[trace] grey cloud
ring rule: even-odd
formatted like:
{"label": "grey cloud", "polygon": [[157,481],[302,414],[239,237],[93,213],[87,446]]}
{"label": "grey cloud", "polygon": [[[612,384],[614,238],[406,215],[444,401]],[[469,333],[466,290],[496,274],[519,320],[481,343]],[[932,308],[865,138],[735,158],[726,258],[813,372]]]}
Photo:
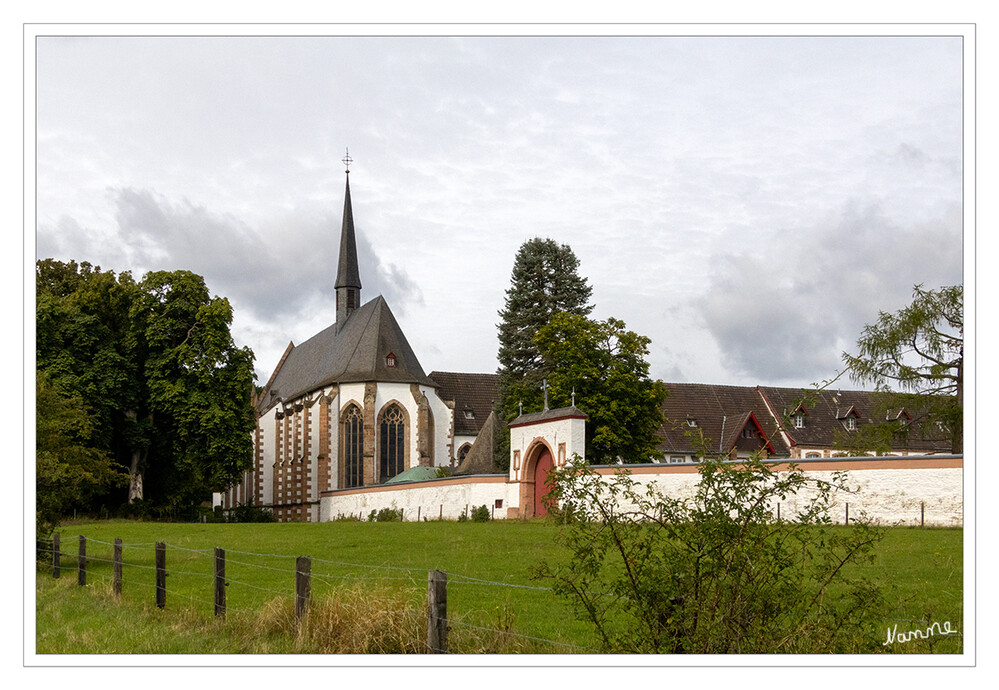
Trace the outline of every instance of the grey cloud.
{"label": "grey cloud", "polygon": [[842,368],[841,352],[852,349],[864,325],[876,319],[878,311],[894,311],[909,302],[913,285],[922,283],[931,288],[962,282],[960,209],[954,209],[934,222],[902,227],[884,217],[876,205],[848,205],[834,222],[786,233],[777,251],[771,256],[726,253],[709,279],[709,291],[698,301],[704,324],[715,339],[729,367],[762,382],[805,384],[822,380]]}
{"label": "grey cloud", "polygon": [[[70,217],[62,217],[55,227],[39,228],[37,253],[41,257],[87,260],[112,270],[122,267],[134,270],[138,276],[149,270],[190,270],[204,276],[211,289],[251,312],[252,318],[267,322],[303,321],[303,314],[311,314],[323,303],[332,300],[341,221],[331,214],[297,210],[267,224],[258,232],[231,214],[220,214],[182,199],[177,203],[146,189],[120,188],[109,191],[116,223],[111,237],[102,238]],[[365,294],[371,297],[381,293],[401,313],[409,304],[422,302],[421,292],[401,267],[380,262],[374,249],[358,228],[358,254]]]}

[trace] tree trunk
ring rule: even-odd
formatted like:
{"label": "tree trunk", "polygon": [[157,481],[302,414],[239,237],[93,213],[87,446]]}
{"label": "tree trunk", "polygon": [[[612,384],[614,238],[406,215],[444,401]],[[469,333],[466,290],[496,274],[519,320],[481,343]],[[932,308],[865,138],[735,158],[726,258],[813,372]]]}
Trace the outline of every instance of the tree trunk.
{"label": "tree trunk", "polygon": [[952,430],[952,454],[963,454],[963,344],[961,351],[961,362],[957,365],[956,382],[956,396],[958,408],[961,410],[961,419],[959,424],[955,424]]}
{"label": "tree trunk", "polygon": [[143,500],[143,495],[142,473],[139,469],[140,459],[142,454],[141,451],[133,451],[129,474],[129,484],[128,503],[133,504],[135,500]]}
{"label": "tree trunk", "polygon": [[[143,500],[143,489],[142,474],[140,467],[144,464],[143,459],[144,451],[140,449],[133,449],[132,456],[129,472],[129,481],[128,504],[133,504],[134,500]],[[137,412],[134,410],[129,410],[124,413],[127,419],[134,423],[137,417]]]}

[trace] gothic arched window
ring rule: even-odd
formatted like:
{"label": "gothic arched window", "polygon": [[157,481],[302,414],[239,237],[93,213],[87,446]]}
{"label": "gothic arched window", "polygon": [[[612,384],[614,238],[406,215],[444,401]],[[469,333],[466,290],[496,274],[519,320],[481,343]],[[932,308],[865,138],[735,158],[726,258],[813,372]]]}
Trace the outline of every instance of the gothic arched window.
{"label": "gothic arched window", "polygon": [[343,484],[344,489],[363,485],[363,416],[361,410],[355,405],[350,405],[342,417],[342,442],[344,463]]}
{"label": "gothic arched window", "polygon": [[398,405],[392,404],[382,413],[379,427],[380,439],[379,465],[380,469],[379,480],[382,482],[395,476],[405,470],[405,415]]}

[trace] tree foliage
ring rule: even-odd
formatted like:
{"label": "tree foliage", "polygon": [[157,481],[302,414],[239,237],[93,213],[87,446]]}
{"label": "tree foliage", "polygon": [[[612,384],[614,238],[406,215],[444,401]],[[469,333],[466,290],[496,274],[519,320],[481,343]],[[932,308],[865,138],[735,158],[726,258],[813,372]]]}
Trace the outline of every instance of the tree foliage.
{"label": "tree foliage", "polygon": [[[86,417],[87,437],[77,436],[86,446],[130,474],[130,492],[106,500],[140,499],[174,516],[236,480],[250,466],[255,419],[251,402],[253,354],[248,348],[236,348],[229,332],[233,312],[226,298],[211,297],[202,278],[188,271],[154,272],[136,283],[128,273],[103,272],[90,264],[44,260],[36,265],[37,313],[37,371],[64,399],[75,400]],[[39,398],[39,419],[50,413],[49,404]],[[47,500],[39,483],[39,501]]]}
{"label": "tree foliage", "polygon": [[568,406],[575,397],[576,404],[589,416],[586,428],[586,456],[594,465],[618,462],[646,462],[662,456],[656,434],[663,422],[662,405],[667,395],[664,383],[650,378],[647,358],[650,339],[625,329],[625,322],[612,318],[599,322],[576,314],[559,313],[538,331],[535,341],[548,373],[549,399],[554,406]]}
{"label": "tree foliage", "polygon": [[[592,623],[607,653],[865,653],[881,650],[875,624],[881,622],[884,601],[880,591],[854,566],[868,562],[883,531],[859,519],[849,528],[831,528],[827,510],[836,491],[848,491],[846,475],[836,474],[830,482],[810,479],[795,465],[780,473],[757,458],[738,464],[708,457],[700,466],[700,481],[690,499],[664,495],[655,483],[644,486],[623,469],[607,478],[577,459],[551,474],[550,504],[565,514],[566,525],[558,538],[569,552],[566,561],[540,563],[535,575],[552,582],[555,593],[570,600],[580,618]],[[774,505],[798,493],[800,512],[790,520],[775,518]]]}
{"label": "tree foliage", "polygon": [[[877,446],[905,437],[914,431],[930,438],[942,430],[951,441],[952,452],[959,453],[963,451],[963,286],[951,286],[932,291],[916,285],[910,305],[893,314],[880,312],[876,323],[865,326],[858,343],[858,355],[843,353],[843,358],[855,382],[874,385],[879,394],[877,414],[885,413],[885,422],[869,429],[862,438]],[[913,419],[899,420],[897,413],[904,408]]]}
{"label": "tree foliage", "polygon": [[89,509],[93,500],[110,490],[127,485],[127,474],[111,458],[108,452],[95,446],[93,418],[91,412],[79,396],[61,392],[51,383],[44,371],[36,375],[36,532],[38,538],[47,538],[58,524],[61,517],[73,509]]}
{"label": "tree foliage", "polygon": [[[540,409],[542,380],[550,373],[534,340],[536,334],[556,313],[565,312],[586,317],[594,307],[589,303],[593,289],[578,272],[580,262],[570,247],[550,239],[534,238],[523,243],[515,257],[510,286],[506,292],[504,308],[499,312],[500,321],[498,325],[499,397],[497,413],[502,421],[509,422],[518,415],[522,404],[526,410]],[[508,437],[497,447],[497,463],[504,468],[508,462]]]}

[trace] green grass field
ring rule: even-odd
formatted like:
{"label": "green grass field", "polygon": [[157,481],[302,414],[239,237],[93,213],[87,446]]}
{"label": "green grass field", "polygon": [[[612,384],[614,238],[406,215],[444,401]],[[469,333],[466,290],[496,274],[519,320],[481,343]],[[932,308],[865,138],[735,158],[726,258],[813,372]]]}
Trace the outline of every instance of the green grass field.
{"label": "green grass field", "polygon": [[[588,653],[599,648],[587,625],[576,619],[568,602],[556,598],[529,574],[542,558],[558,558],[557,525],[535,521],[388,523],[335,522],[318,524],[180,524],[112,521],[63,526],[61,578],[52,578],[51,566],[39,566],[36,585],[36,653],[41,654],[274,654],[340,652],[420,652],[426,629],[427,572],[435,568],[448,573],[449,648],[456,653]],[[880,545],[869,576],[884,586],[893,605],[883,630],[873,632],[883,641],[892,625],[900,633],[948,621],[952,629],[962,630],[962,529],[891,528]],[[295,559],[298,555],[312,557],[312,606],[305,630],[297,630],[294,619]],[[889,653],[960,653],[961,635],[892,643],[882,648]],[[213,617],[213,547],[226,549],[227,615],[223,620]],[[162,611],[155,606],[154,542],[167,543],[167,603]],[[113,539],[124,540],[123,594],[117,599],[111,592]],[[76,553],[80,534],[88,538],[87,587],[77,586]]]}

